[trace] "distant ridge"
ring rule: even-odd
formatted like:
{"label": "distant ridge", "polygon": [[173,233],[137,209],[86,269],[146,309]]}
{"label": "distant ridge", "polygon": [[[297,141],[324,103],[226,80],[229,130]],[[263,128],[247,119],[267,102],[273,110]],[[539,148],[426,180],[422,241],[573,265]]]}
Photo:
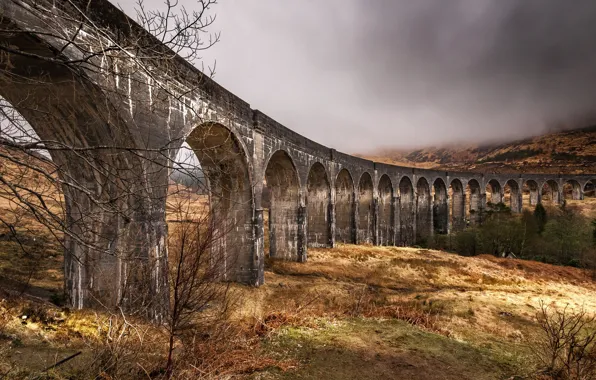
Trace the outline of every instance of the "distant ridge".
{"label": "distant ridge", "polygon": [[484,144],[438,147],[431,147],[419,149],[383,149],[367,154],[358,154],[358,156],[381,162],[415,167],[457,171],[494,172],[498,173],[507,172],[570,173],[578,174],[596,172],[596,125],[574,129],[568,129],[505,143]]}

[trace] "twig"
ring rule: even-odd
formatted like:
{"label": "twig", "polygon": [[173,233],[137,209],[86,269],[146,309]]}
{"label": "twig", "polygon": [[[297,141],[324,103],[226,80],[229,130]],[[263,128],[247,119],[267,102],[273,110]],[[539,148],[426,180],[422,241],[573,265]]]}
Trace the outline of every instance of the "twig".
{"label": "twig", "polygon": [[83,352],[81,351],[71,355],[68,357],[48,367],[42,371],[40,372],[43,373],[44,373],[52,369],[56,368],[61,365],[80,355]]}

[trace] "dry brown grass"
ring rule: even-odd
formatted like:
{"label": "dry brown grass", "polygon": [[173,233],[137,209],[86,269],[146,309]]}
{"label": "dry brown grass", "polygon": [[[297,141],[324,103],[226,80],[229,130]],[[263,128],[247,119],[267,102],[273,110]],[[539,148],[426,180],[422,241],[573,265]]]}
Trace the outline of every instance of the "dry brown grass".
{"label": "dry brown grass", "polygon": [[[468,258],[436,251],[410,248],[381,247],[342,245],[335,249],[309,249],[309,261],[305,264],[277,261],[268,261],[265,286],[257,288],[233,285],[236,302],[229,319],[218,325],[207,325],[195,334],[191,345],[179,343],[177,354],[180,378],[192,378],[200,374],[212,376],[248,376],[255,373],[275,371],[280,374],[306,369],[310,365],[293,354],[275,356],[263,348],[264,343],[280,339],[280,333],[289,329],[303,329],[323,334],[328,323],[339,324],[357,318],[374,321],[392,320],[405,322],[411,326],[480,348],[495,345],[521,345],[538,327],[534,318],[540,301],[557,306],[596,312],[596,287],[587,273],[582,270],[526,261],[483,256]],[[166,337],[163,331],[139,321],[132,323],[124,341],[108,344],[107,336],[121,330],[122,321],[119,316],[82,312],[66,313],[46,303],[19,300],[4,302],[0,308],[0,347],[8,350],[0,361],[3,371],[11,365],[15,375],[39,369],[79,349],[85,352],[64,370],[76,374],[82,364],[86,369],[98,367],[98,356],[104,366],[116,355],[123,364],[119,368],[133,371],[137,375],[145,372],[158,374],[165,357]],[[25,311],[32,316],[23,325],[21,317]],[[34,356],[39,366],[28,365]],[[341,343],[349,346],[354,336]],[[15,354],[14,344],[19,345],[20,354]],[[346,334],[361,334],[356,329]]]}
{"label": "dry brown grass", "polygon": [[[309,251],[309,261],[306,265],[286,262],[273,262],[269,267],[266,285],[257,290],[258,296],[251,302],[254,314],[264,318],[271,313],[293,314],[300,304],[299,299],[308,300],[308,316],[312,318],[338,318],[345,316],[387,317],[405,320],[433,331],[463,339],[483,340],[478,331],[486,333],[486,340],[492,335],[519,342],[521,331],[530,325],[539,300],[559,305],[569,304],[571,308],[585,307],[596,311],[596,289],[588,272],[577,268],[561,267],[529,261],[496,258],[491,256],[468,258],[436,251],[402,248],[365,247],[345,245],[333,250],[313,249]],[[429,310],[430,305],[441,305]]]}
{"label": "dry brown grass", "polygon": [[[10,301],[4,301],[0,307],[0,375],[9,378],[20,378],[29,375],[41,375],[43,369],[74,352],[80,351],[84,353],[70,364],[53,371],[55,377],[88,378],[101,373],[101,378],[134,379],[150,374],[151,378],[160,378],[166,364],[168,336],[164,329],[144,321],[116,314],[96,313],[88,311],[65,312],[49,304],[15,299]],[[260,337],[248,328],[247,324],[240,325],[224,321],[218,321],[194,332],[190,342],[178,342],[174,378],[188,379],[201,377],[214,378],[251,373],[274,367],[286,371],[296,366],[295,361],[274,359],[259,350]]]}

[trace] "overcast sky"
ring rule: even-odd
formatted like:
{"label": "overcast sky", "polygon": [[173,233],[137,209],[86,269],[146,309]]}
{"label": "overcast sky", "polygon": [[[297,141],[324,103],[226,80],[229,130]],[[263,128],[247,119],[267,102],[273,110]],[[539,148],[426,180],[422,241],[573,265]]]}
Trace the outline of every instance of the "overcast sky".
{"label": "overcast sky", "polygon": [[[589,0],[221,0],[214,8],[218,18],[212,31],[221,31],[221,42],[204,54],[205,65],[217,60],[216,81],[258,109],[290,128],[320,143],[348,152],[364,152],[375,148],[423,146],[512,139],[540,133],[553,125],[591,118],[596,112],[596,1]],[[119,0],[120,5],[130,12],[133,0]],[[164,0],[145,0],[147,6],[160,7]],[[185,0],[190,8],[193,0]]]}

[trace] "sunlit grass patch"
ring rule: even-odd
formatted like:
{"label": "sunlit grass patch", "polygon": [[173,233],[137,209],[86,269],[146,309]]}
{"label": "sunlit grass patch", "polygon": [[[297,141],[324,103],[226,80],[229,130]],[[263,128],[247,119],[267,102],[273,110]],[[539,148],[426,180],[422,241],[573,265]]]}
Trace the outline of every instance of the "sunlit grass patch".
{"label": "sunlit grass patch", "polygon": [[334,323],[316,330],[290,327],[282,329],[264,344],[266,352],[283,357],[297,357],[300,363],[296,369],[283,374],[274,372],[276,378],[316,378],[322,374],[328,379],[340,379],[355,378],[362,379],[395,378],[490,379],[518,372],[523,363],[519,354],[507,355],[498,355],[494,352],[504,347],[478,348],[433,333],[422,331],[404,322],[389,319],[369,318],[351,318],[338,323]]}

